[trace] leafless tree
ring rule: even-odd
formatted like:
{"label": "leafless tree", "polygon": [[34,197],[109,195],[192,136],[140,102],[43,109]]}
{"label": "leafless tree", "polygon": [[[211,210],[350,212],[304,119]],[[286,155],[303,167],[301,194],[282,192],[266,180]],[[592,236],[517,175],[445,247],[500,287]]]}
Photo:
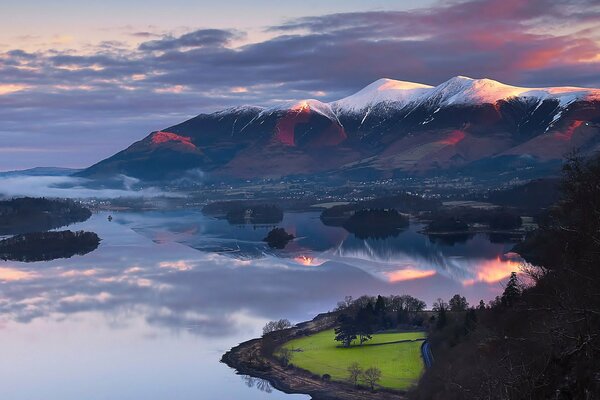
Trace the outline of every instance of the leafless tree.
{"label": "leafless tree", "polygon": [[277,321],[271,321],[266,324],[263,328],[263,335],[265,335],[272,332],[285,329],[290,328],[292,325],[289,320],[285,319],[281,319]]}
{"label": "leafless tree", "polygon": [[349,374],[349,381],[355,386],[357,386],[359,379],[361,376],[363,372],[362,368],[360,366],[357,362],[353,362],[347,369],[347,370]]}
{"label": "leafless tree", "polygon": [[363,378],[366,384],[373,390],[375,389],[375,386],[380,379],[381,377],[381,370],[375,367],[371,367],[366,370],[365,370],[363,374]]}

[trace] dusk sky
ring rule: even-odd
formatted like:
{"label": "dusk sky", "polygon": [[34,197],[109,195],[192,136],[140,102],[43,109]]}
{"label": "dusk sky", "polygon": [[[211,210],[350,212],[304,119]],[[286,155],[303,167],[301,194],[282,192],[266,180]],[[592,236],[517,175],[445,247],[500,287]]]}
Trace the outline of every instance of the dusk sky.
{"label": "dusk sky", "polygon": [[154,1],[128,1],[106,0],[102,2],[22,0],[0,5],[0,171],[41,166],[86,167],[106,157],[153,132],[201,113],[243,104],[269,105],[282,100],[313,98],[328,101],[343,97],[382,77],[437,85],[455,75],[492,78],[509,84],[525,86],[571,86],[600,87],[600,3],[596,0],[563,1],[543,0],[486,0],[439,2],[430,1],[418,2],[383,0],[311,1],[284,2],[272,0],[203,2],[190,0]]}

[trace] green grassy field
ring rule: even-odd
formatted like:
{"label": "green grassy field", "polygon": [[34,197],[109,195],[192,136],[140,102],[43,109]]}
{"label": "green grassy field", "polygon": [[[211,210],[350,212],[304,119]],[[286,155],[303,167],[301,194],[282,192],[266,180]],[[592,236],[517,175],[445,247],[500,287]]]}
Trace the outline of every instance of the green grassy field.
{"label": "green grassy field", "polygon": [[335,335],[333,329],[306,337],[289,341],[283,346],[294,351],[291,359],[291,363],[318,375],[329,374],[333,380],[344,381],[348,379],[347,367],[356,361],[364,369],[371,367],[377,367],[383,372],[379,385],[395,389],[407,389],[419,379],[424,367],[420,352],[421,341],[370,346],[367,344],[387,343],[402,340],[412,340],[426,337],[424,332],[387,333],[375,334],[372,339],[361,346],[356,345],[349,348],[336,347],[340,344],[334,341]]}

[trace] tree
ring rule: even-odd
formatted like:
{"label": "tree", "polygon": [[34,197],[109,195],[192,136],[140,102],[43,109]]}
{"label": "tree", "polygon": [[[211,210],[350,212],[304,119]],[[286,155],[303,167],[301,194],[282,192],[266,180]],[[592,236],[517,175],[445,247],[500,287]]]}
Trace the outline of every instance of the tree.
{"label": "tree", "polygon": [[383,314],[385,311],[386,307],[384,298],[380,295],[378,295],[377,298],[374,309],[375,312],[378,316]]}
{"label": "tree", "polygon": [[355,318],[356,329],[360,344],[362,345],[364,342],[370,340],[373,332],[373,325],[374,321],[373,310],[369,303],[368,306],[359,310]]}
{"label": "tree", "polygon": [[440,298],[439,298],[433,303],[432,307],[432,311],[434,311],[438,312],[442,309],[448,309],[448,304]]}
{"label": "tree", "polygon": [[263,328],[263,335],[280,330],[286,329],[291,327],[292,325],[289,320],[285,319],[281,319],[277,321],[271,321],[266,324]]}
{"label": "tree", "polygon": [[418,313],[422,311],[426,308],[426,304],[422,301],[409,295],[404,295],[400,296],[391,296],[388,307],[391,311],[396,313],[398,323],[407,323],[413,321]]}
{"label": "tree", "polygon": [[342,301],[338,302],[335,311],[339,311],[347,309],[351,307],[354,301],[352,296],[345,296],[344,301]]}
{"label": "tree", "polygon": [[447,320],[447,316],[446,314],[449,307],[447,303],[445,303],[441,298],[437,298],[439,299],[433,304],[432,310],[437,312],[437,318],[436,327],[437,329],[441,329],[446,326]]}
{"label": "tree", "polygon": [[501,304],[506,307],[512,307],[517,301],[521,294],[521,286],[518,279],[516,272],[512,272],[508,282],[503,293],[501,297]]}
{"label": "tree", "polygon": [[362,368],[360,366],[357,362],[353,362],[347,369],[347,370],[349,374],[349,381],[355,386],[357,386],[359,378],[360,378],[363,372]]}
{"label": "tree", "polygon": [[482,300],[480,300],[478,308],[478,310],[485,310],[486,308],[485,302]]}
{"label": "tree", "polygon": [[338,325],[334,330],[336,335],[334,340],[341,342],[344,347],[350,347],[352,341],[357,338],[357,329],[355,320],[351,317],[346,314],[341,314],[338,318]]}
{"label": "tree", "polygon": [[467,311],[465,315],[464,328],[464,333],[467,334],[474,330],[475,330],[477,323],[477,315],[475,311],[476,310],[472,308],[468,310]]}
{"label": "tree", "polygon": [[283,366],[285,366],[289,365],[293,355],[293,351],[289,348],[283,347],[278,351],[279,358]]}
{"label": "tree", "polygon": [[386,303],[386,299],[379,294],[375,303],[374,309],[374,313],[377,318],[377,323],[378,329],[385,329],[389,328],[389,321],[386,315],[387,306]]}
{"label": "tree", "polygon": [[458,294],[455,294],[449,301],[448,305],[450,310],[455,312],[460,311],[465,311],[468,307],[469,305],[465,297]]}
{"label": "tree", "polygon": [[363,374],[363,378],[367,385],[373,390],[375,389],[375,386],[380,379],[381,377],[381,370],[375,367],[371,367],[366,370],[365,370]]}

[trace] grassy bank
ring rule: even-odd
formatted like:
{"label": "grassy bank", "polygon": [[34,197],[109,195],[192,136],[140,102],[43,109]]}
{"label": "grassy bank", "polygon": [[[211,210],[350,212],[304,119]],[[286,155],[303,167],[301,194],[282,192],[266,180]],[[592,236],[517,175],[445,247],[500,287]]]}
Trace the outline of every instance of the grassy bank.
{"label": "grassy bank", "polygon": [[[349,348],[340,348],[338,342],[334,341],[335,334],[333,330],[327,330],[313,335],[289,341],[281,347],[293,350],[291,361],[294,365],[318,375],[329,374],[333,380],[344,381],[348,379],[348,367],[356,361],[364,370],[370,367],[378,367],[382,373],[379,385],[389,388],[402,390],[407,389],[417,381],[424,368],[420,352],[421,341],[413,341],[426,337],[423,332],[382,333],[373,335],[372,339],[361,346],[355,344]],[[396,343],[404,340],[411,340],[407,342]]]}

